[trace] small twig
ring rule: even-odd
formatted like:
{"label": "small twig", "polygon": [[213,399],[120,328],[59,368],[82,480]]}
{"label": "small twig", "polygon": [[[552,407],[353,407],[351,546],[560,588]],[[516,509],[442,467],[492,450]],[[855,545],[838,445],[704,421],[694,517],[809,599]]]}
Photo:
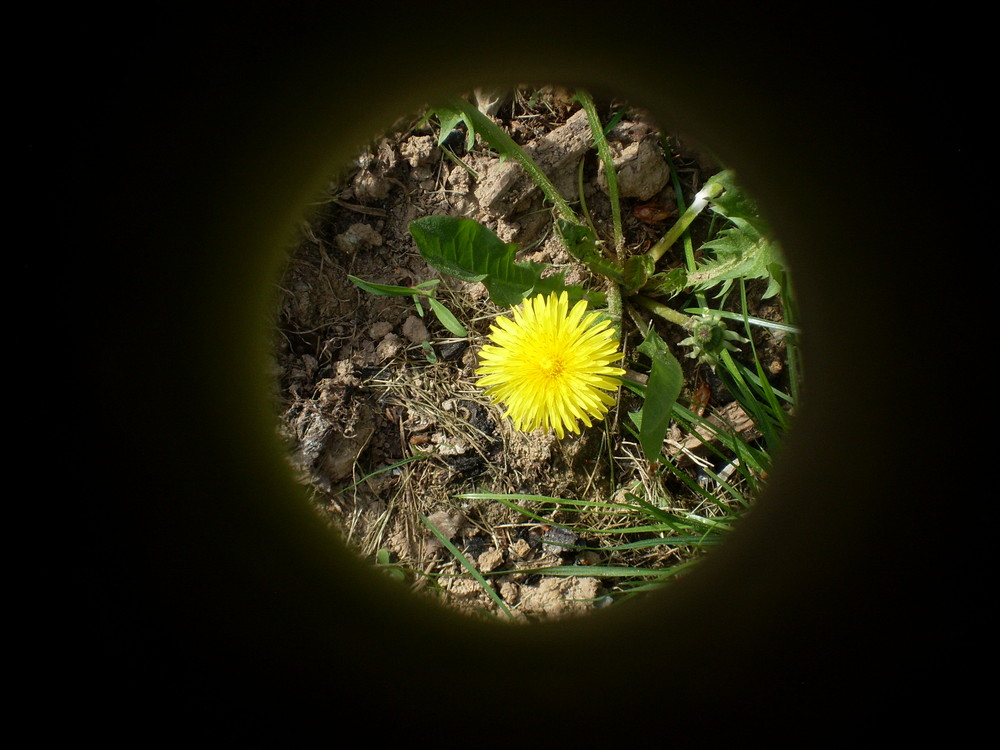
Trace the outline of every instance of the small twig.
{"label": "small twig", "polygon": [[359,204],[351,204],[338,199],[333,199],[333,202],[345,209],[368,215],[371,215],[381,217],[386,217],[388,216],[387,212],[383,209],[367,207]]}
{"label": "small twig", "polygon": [[449,148],[442,146],[441,149],[447,158],[457,165],[466,170],[475,180],[479,181],[479,174],[472,168],[468,165],[460,158],[452,152]]}

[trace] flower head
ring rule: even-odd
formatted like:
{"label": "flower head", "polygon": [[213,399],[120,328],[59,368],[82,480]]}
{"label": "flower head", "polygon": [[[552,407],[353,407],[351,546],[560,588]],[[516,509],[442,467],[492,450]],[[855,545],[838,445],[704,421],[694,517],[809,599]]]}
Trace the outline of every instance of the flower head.
{"label": "flower head", "polygon": [[554,431],[562,439],[566,430],[579,433],[578,419],[590,428],[593,420],[602,420],[615,400],[606,392],[619,388],[624,370],[609,365],[622,357],[608,320],[597,321],[599,313],[586,314],[587,303],[581,299],[570,311],[567,291],[527,299],[513,309],[513,318],[500,317],[491,328],[490,338],[495,345],[485,345],[480,354],[480,365],[475,374],[484,376],[477,382],[495,402],[502,402],[517,429],[528,432],[541,428]]}
{"label": "flower head", "polygon": [[712,365],[718,364],[722,350],[735,351],[738,349],[732,342],[744,342],[748,340],[735,332],[727,329],[720,315],[714,314],[693,317],[687,327],[692,331],[691,335],[678,343],[693,347],[687,356]]}

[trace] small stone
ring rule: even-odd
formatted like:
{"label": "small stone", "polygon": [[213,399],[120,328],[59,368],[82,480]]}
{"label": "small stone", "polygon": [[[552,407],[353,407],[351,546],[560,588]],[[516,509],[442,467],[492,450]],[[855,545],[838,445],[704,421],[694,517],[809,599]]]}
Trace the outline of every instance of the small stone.
{"label": "small stone", "polygon": [[480,555],[478,559],[479,568],[481,572],[491,572],[500,566],[503,562],[503,552],[494,548],[491,548]]}
{"label": "small stone", "polygon": [[369,329],[369,336],[374,340],[381,340],[392,331],[393,325],[387,321],[380,321],[371,325]]}
{"label": "small stone", "polygon": [[336,240],[339,249],[343,252],[351,254],[382,245],[383,239],[381,235],[368,224],[356,223],[349,227],[344,233],[337,235]]}
{"label": "small stone", "polygon": [[418,167],[433,159],[435,151],[434,137],[425,135],[423,136],[412,136],[400,145],[400,155],[414,168]]}
{"label": "small stone", "polygon": [[363,203],[385,200],[388,196],[393,184],[390,180],[367,171],[361,171],[355,177],[351,186],[357,200]]}
{"label": "small stone", "polygon": [[[670,175],[669,168],[657,144],[656,139],[648,138],[627,145],[613,160],[616,167],[619,196],[626,198],[636,198],[640,200],[648,200],[661,191],[667,183]],[[607,185],[603,169],[603,164],[599,164],[599,184],[607,192]]]}
{"label": "small stone", "polygon": [[531,546],[525,539],[518,539],[512,546],[512,551],[521,559],[527,559],[531,552]]}
{"label": "small stone", "polygon": [[376,357],[381,362],[395,357],[404,347],[402,340],[395,334],[389,333],[380,341],[375,350]]}
{"label": "small stone", "polygon": [[547,530],[543,536],[543,551],[548,554],[560,554],[573,551],[568,547],[577,543],[578,535],[573,531],[565,527],[552,526]]}
{"label": "small stone", "polygon": [[520,587],[517,583],[509,582],[505,582],[501,584],[500,590],[500,594],[506,603],[511,604],[516,604],[520,596]]}
{"label": "small stone", "polygon": [[428,521],[444,535],[449,539],[453,539],[465,525],[465,517],[460,513],[449,514],[447,511],[440,510],[432,514],[428,517]]}
{"label": "small stone", "polygon": [[403,335],[410,341],[414,343],[421,343],[429,340],[429,333],[423,321],[418,316],[410,315],[403,324],[402,329]]}
{"label": "small stone", "polygon": [[466,169],[456,165],[451,171],[448,177],[448,182],[452,189],[460,193],[465,193],[469,191],[471,177]]}
{"label": "small stone", "polygon": [[522,228],[519,223],[509,221],[504,217],[499,217],[497,221],[496,233],[498,237],[506,243],[513,242]]}
{"label": "small stone", "polygon": [[461,456],[468,452],[469,448],[468,444],[460,438],[455,438],[450,436],[444,432],[436,432],[431,437],[432,443],[436,446],[438,454],[445,456]]}
{"label": "small stone", "polygon": [[443,586],[454,597],[460,599],[478,599],[484,593],[478,582],[470,578],[464,577],[452,577],[444,577]]}
{"label": "small stone", "polygon": [[469,344],[465,341],[460,340],[445,344],[442,344],[439,348],[441,358],[445,360],[452,360],[456,359],[464,352],[468,345]]}
{"label": "small stone", "polygon": [[510,101],[512,94],[510,90],[505,88],[478,88],[473,91],[477,107],[483,114],[493,117],[506,102]]}

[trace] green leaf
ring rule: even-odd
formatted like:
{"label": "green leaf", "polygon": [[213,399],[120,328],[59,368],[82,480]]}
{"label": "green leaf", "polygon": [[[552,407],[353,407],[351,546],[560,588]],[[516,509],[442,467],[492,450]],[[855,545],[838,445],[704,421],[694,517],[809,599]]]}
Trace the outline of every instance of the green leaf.
{"label": "green leaf", "polygon": [[722,192],[714,196],[711,200],[711,210],[727,218],[734,220],[740,219],[753,225],[758,234],[768,234],[769,230],[766,221],[761,217],[756,202],[742,188],[736,181],[734,173],[730,170],[723,170],[710,178],[705,185],[717,185],[722,187]]}
{"label": "green leaf", "polygon": [[429,297],[428,302],[439,320],[445,327],[449,331],[457,336],[464,337],[468,335],[467,331],[452,313],[441,303],[433,297]]}
{"label": "green leaf", "polygon": [[414,295],[415,288],[379,284],[366,281],[352,275],[348,275],[349,280],[361,289],[370,293],[382,296],[409,296]]}
{"label": "green leaf", "polygon": [[766,278],[770,281],[764,297],[772,296],[779,290],[785,266],[778,245],[771,237],[769,225],[760,214],[756,203],[739,185],[731,171],[727,170],[714,175],[706,184],[722,191],[710,198],[712,210],[730,221],[733,226],[720,232],[716,239],[702,245],[703,249],[714,250],[714,258],[692,270],[688,281],[698,291],[723,283],[720,293],[726,292],[735,279]]}
{"label": "green leaf", "polygon": [[567,250],[573,257],[582,262],[588,262],[594,256],[599,254],[596,243],[596,237],[593,231],[585,225],[571,222],[558,218],[555,222],[555,229]]}
{"label": "green leaf", "polygon": [[428,216],[410,223],[409,230],[417,244],[421,254],[427,262],[439,270],[467,282],[473,283],[482,281],[489,275],[491,264],[495,264],[510,252],[506,245],[488,229],[472,220],[441,216]]}
{"label": "green leaf", "polygon": [[423,341],[420,348],[424,351],[426,360],[431,364],[436,364],[438,360],[432,346],[429,341]]}
{"label": "green leaf", "polygon": [[487,594],[509,618],[514,619],[514,616],[504,601],[488,583],[480,572],[466,556],[426,517],[418,513],[418,518],[424,523],[441,543],[471,575],[479,584]]}
{"label": "green leaf", "polygon": [[627,259],[624,269],[624,284],[626,292],[630,293],[642,288],[653,273],[654,265],[653,259],[647,255],[643,254],[633,256]]}
{"label": "green leaf", "polygon": [[438,138],[438,145],[441,146],[447,138],[450,133],[462,122],[466,123],[467,132],[466,139],[466,151],[473,149],[475,138],[475,130],[473,125],[465,116],[462,112],[455,108],[442,103],[442,105],[435,107],[433,111],[438,118],[440,123],[440,132]]}
{"label": "green leaf", "polygon": [[714,250],[714,259],[698,267],[688,275],[688,282],[696,289],[704,289],[723,283],[722,292],[726,291],[735,279],[772,278],[780,263],[780,258],[776,244],[760,234],[755,225],[741,218],[731,218],[735,226],[721,232],[715,240],[703,244],[702,248]]}
{"label": "green leaf", "polygon": [[545,267],[541,264],[514,261],[515,246],[506,244],[487,227],[473,220],[446,216],[428,216],[410,223],[409,229],[417,244],[423,258],[438,270],[470,283],[483,282],[495,304],[502,307],[510,307],[519,303],[525,297],[534,293],[568,290],[572,299],[579,299],[583,293],[580,288],[566,288],[561,274],[542,279],[541,274]]}
{"label": "green leaf", "polygon": [[683,267],[678,267],[665,272],[656,273],[650,276],[643,288],[648,291],[667,296],[673,296],[688,287],[687,272]]}
{"label": "green leaf", "polygon": [[396,565],[392,564],[388,549],[382,548],[376,552],[376,565],[386,574],[391,578],[398,581],[405,581],[405,573]]}
{"label": "green leaf", "polygon": [[619,265],[604,257],[597,247],[597,241],[593,231],[585,225],[577,224],[558,218],[555,223],[556,231],[568,252],[574,257],[587,265],[590,270],[597,274],[602,275],[618,284],[623,284],[625,281],[622,269]]}
{"label": "green leaf", "polygon": [[636,349],[650,358],[652,364],[645,391],[645,397],[642,409],[635,419],[639,428],[639,440],[648,461],[654,462],[658,460],[666,432],[669,425],[674,404],[679,396],[683,380],[681,365],[671,353],[667,346],[651,327],[643,343]]}

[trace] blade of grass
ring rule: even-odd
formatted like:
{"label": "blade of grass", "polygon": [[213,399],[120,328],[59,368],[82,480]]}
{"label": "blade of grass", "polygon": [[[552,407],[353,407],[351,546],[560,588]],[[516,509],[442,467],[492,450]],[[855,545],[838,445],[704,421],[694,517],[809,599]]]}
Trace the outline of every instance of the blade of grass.
{"label": "blade of grass", "polygon": [[767,378],[754,343],[747,316],[748,304],[746,292],[746,280],[741,278],[740,282],[741,302],[744,319],[744,326],[746,335],[753,354],[753,359],[757,375],[757,385],[771,409],[772,414],[776,417],[779,429],[783,432],[787,430],[787,415],[777,402],[775,392]]}
{"label": "blade of grass", "polygon": [[385,472],[393,470],[414,461],[426,458],[431,454],[417,453],[416,454],[384,468],[368,473],[356,482],[338,491],[334,496],[339,495],[352,489],[367,481],[373,477]]}
{"label": "blade of grass", "polygon": [[[661,148],[664,154],[669,170],[676,197],[678,211],[682,214],[686,211],[683,196],[683,191],[678,172],[672,158],[670,147],[665,138],[661,138]],[[694,271],[696,267],[693,244],[689,232],[684,232],[683,236],[684,244],[686,268],[689,273]],[[699,303],[704,304],[703,294],[698,294]]]}
{"label": "blade of grass", "polygon": [[753,316],[745,316],[730,311],[714,309],[706,307],[692,307],[684,309],[684,312],[695,315],[716,315],[722,318],[739,321],[746,321],[753,325],[789,333],[799,333],[798,327],[785,322],[777,322]]}
{"label": "blade of grass", "polygon": [[545,502],[560,504],[564,502],[561,498],[554,498],[543,496],[512,494],[482,493],[464,493],[454,496],[463,499],[482,499],[495,500],[520,513],[541,523],[557,526],[563,528],[570,528],[570,527],[556,523],[534,512],[515,502],[515,500]]}
{"label": "blade of grass", "polygon": [[654,539],[647,539],[605,547],[595,550],[601,552],[635,550],[661,546],[674,547],[703,547],[717,544],[720,540],[712,537],[688,535],[688,536],[667,537]]}
{"label": "blade of grass", "polygon": [[515,617],[501,597],[495,592],[482,575],[457,547],[422,514],[418,514],[419,518],[445,547],[473,577],[496,604],[512,621]]}
{"label": "blade of grass", "polygon": [[689,490],[706,501],[717,506],[724,511],[729,512],[729,509],[724,502],[705,489],[694,479],[676,465],[675,462],[669,459],[664,459],[663,464],[666,468],[686,485]]}
{"label": "blade of grass", "polygon": [[750,371],[744,366],[733,359],[729,351],[723,350],[721,357],[721,361],[724,367],[718,368],[717,372],[725,371],[729,376],[727,384],[731,392],[751,418],[764,437],[766,443],[771,451],[776,450],[780,444],[780,435],[777,429],[777,419],[757,396],[750,384],[756,377],[748,378]]}
{"label": "blade of grass", "polygon": [[562,565],[557,566],[509,570],[492,571],[487,575],[499,575],[515,573],[532,575],[537,574],[565,577],[577,576],[582,577],[609,578],[646,578],[655,577],[661,574],[663,570],[632,567],[573,565]]}
{"label": "blade of grass", "polygon": [[[732,453],[743,451],[746,455],[747,462],[751,469],[761,469],[760,461],[762,453],[748,444],[742,437],[735,433],[727,431],[724,426],[719,425],[704,417],[699,416],[680,404],[674,404],[674,418],[685,430],[699,439],[703,445],[721,459],[728,459],[726,455],[712,444],[712,440],[718,441],[726,449]],[[711,434],[704,436],[697,431],[697,427],[702,427]]]}

